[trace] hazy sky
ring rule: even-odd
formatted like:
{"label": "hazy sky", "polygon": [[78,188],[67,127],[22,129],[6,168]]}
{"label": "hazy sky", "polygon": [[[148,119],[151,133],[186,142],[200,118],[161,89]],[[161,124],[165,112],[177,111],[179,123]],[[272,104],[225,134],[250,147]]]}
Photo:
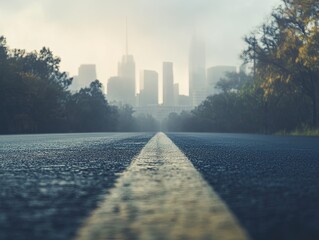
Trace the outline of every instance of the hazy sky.
{"label": "hazy sky", "polygon": [[270,13],[272,8],[279,4],[281,0],[76,0],[0,0],[0,35],[4,35],[7,39],[8,45],[13,48],[23,48],[29,50],[38,50],[44,46],[50,47],[56,55],[62,58],[61,68],[74,76],[80,64],[96,64],[98,79],[105,83],[108,78],[117,73],[117,63],[125,51],[125,18],[128,17],[129,52],[134,55],[138,80],[140,70],[144,69],[157,70],[161,79],[162,61],[173,61],[174,67],[175,81],[180,83],[182,93],[188,93],[188,53],[191,37],[195,32],[205,40],[207,53],[207,67],[218,65],[240,65],[239,55],[244,46],[243,37],[264,21]]}

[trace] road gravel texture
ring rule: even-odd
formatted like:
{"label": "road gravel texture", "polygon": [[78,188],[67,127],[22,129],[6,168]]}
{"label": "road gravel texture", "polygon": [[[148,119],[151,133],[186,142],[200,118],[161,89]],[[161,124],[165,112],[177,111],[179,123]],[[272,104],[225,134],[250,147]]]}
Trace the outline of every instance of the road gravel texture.
{"label": "road gravel texture", "polygon": [[72,239],[76,231],[80,226],[82,222],[97,205],[99,201],[114,183],[120,173],[126,169],[134,156],[136,156],[154,134],[102,134],[68,134],[0,136],[0,240],[41,239]]}
{"label": "road gravel texture", "polygon": [[312,240],[319,239],[319,138],[303,137],[288,137],[230,134],[195,134],[189,133],[181,134],[167,134],[173,141],[186,155],[204,177],[227,204],[253,239],[264,240],[286,240]]}

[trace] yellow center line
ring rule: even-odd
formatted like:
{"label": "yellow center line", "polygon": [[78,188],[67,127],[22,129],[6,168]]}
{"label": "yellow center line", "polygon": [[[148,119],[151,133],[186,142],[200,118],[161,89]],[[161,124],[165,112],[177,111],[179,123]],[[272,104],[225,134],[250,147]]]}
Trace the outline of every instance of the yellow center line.
{"label": "yellow center line", "polygon": [[192,239],[211,239],[234,240],[249,239],[247,234],[224,203],[197,171],[188,159],[164,133],[158,133],[150,140],[124,173],[120,176],[115,186],[100,205],[85,222],[75,238],[79,240],[120,239]]}

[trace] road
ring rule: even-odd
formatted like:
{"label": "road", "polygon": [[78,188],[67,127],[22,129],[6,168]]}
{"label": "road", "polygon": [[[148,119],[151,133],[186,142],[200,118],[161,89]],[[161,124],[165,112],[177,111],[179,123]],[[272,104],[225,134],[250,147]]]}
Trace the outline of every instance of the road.
{"label": "road", "polygon": [[317,205],[319,201],[319,138],[292,137],[222,134],[167,134],[186,155],[209,183],[227,204],[253,239],[285,239],[289,240],[300,239],[319,239],[319,209]]}
{"label": "road", "polygon": [[[0,136],[0,239],[67,239],[80,238],[94,226],[105,226],[112,221],[112,231],[116,228],[125,233],[122,237],[126,239],[129,233],[135,239],[142,238],[147,239],[153,233],[173,239],[181,236],[175,229],[181,230],[183,226],[193,226],[192,230],[183,230],[185,236],[212,229],[218,239],[226,239],[224,232],[236,232],[237,237],[228,239],[319,239],[319,209],[316,205],[319,201],[319,138],[287,137],[229,134],[168,133],[166,137],[153,138],[153,133],[102,133],[100,134],[68,134],[12,136]],[[171,230],[163,233],[152,227],[171,221],[162,228]],[[207,206],[215,209],[215,214],[207,214],[210,210],[204,211]],[[133,226],[121,230],[115,226]],[[124,213],[135,213],[119,218],[125,209]],[[209,225],[204,228],[200,225],[204,222]],[[106,214],[109,210],[113,208],[113,214]],[[219,224],[222,218],[225,224]],[[105,230],[108,237],[111,234]]]}
{"label": "road", "polygon": [[18,239],[53,239],[70,239],[74,236],[82,221],[91,211],[97,207],[97,203],[101,197],[109,188],[113,186],[118,173],[123,172],[129,165],[133,157],[138,154],[153,134],[59,134],[55,135],[0,136],[0,181],[1,185],[0,196],[0,239]]}

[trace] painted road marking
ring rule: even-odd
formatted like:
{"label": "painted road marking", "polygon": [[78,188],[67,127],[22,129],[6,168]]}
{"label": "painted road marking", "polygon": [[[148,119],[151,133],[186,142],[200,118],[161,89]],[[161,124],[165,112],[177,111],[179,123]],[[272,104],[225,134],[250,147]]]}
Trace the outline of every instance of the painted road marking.
{"label": "painted road marking", "polygon": [[202,177],[187,158],[169,138],[163,133],[158,133],[150,140],[124,173],[120,176],[115,186],[100,205],[85,222],[77,235],[77,240],[128,239],[132,240],[137,239],[213,239],[234,240],[249,239],[247,234],[224,203]]}

